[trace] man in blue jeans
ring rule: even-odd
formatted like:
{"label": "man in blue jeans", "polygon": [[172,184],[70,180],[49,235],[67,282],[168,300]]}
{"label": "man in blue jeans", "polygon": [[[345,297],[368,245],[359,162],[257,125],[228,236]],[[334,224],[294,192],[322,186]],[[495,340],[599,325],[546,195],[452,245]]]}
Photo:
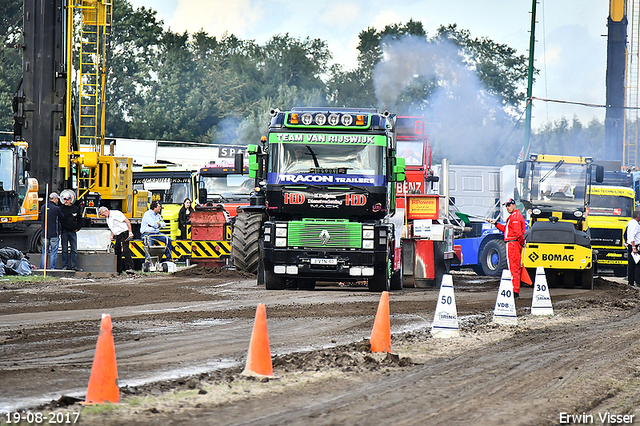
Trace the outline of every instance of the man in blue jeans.
{"label": "man in blue jeans", "polygon": [[[64,217],[59,206],[58,208],[59,197],[57,193],[53,192],[49,195],[49,200],[43,205],[40,213],[42,220],[42,229],[44,237],[43,240],[43,252],[41,258],[40,268],[43,269],[57,269],[57,264],[58,250],[60,238],[61,226]],[[49,261],[45,265],[48,255],[50,255]]]}
{"label": "man in blue jeans", "polygon": [[62,253],[63,269],[69,269],[79,271],[77,260],[77,233],[81,227],[81,215],[80,208],[76,205],[72,203],[73,199],[73,195],[69,193],[63,194],[63,203],[60,207],[64,217],[62,224],[62,231],[61,235],[62,247]]}
{"label": "man in blue jeans", "polygon": [[158,201],[154,201],[150,204],[150,208],[143,216],[140,230],[144,241],[145,237],[149,236],[149,242],[159,241],[166,244],[165,256],[167,261],[173,261],[172,256],[172,247],[171,238],[167,235],[160,233],[160,229],[166,225],[160,214],[162,207]]}

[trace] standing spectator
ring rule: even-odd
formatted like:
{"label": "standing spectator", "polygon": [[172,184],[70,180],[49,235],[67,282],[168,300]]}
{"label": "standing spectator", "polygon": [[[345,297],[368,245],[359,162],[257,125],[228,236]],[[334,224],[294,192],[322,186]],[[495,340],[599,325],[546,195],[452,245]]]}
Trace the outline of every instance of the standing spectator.
{"label": "standing spectator", "polygon": [[488,221],[496,226],[500,231],[504,233],[504,239],[506,247],[507,260],[507,264],[512,276],[513,291],[515,299],[519,298],[521,277],[521,254],[525,243],[524,236],[526,228],[524,218],[516,206],[514,199],[509,199],[504,204],[509,214],[506,224],[496,223],[496,219],[489,219]]}
{"label": "standing spectator", "polygon": [[[58,205],[59,197],[57,193],[53,192],[49,195],[49,199],[42,207],[40,213],[42,220],[43,233],[46,233],[43,239],[43,249],[40,267],[50,269],[56,269],[57,265],[57,261],[60,238],[61,225],[64,219],[61,209]],[[49,262],[45,263],[49,255]]]}
{"label": "standing spectator", "polygon": [[62,253],[63,269],[71,269],[79,272],[77,261],[77,233],[81,227],[81,214],[80,209],[77,205],[72,204],[73,198],[72,194],[68,193],[63,196],[63,203],[60,207],[64,217],[62,224],[62,231],[61,235],[62,247]]}
{"label": "standing spectator", "polygon": [[182,206],[179,212],[179,225],[181,232],[181,239],[183,240],[187,239],[188,231],[187,233],[187,228],[191,223],[190,218],[191,218],[190,214],[195,210],[191,206],[191,200],[187,197],[184,201]]}
{"label": "standing spectator", "polygon": [[149,243],[156,241],[164,242],[166,246],[165,256],[167,261],[173,261],[172,256],[172,249],[171,238],[167,235],[160,233],[160,229],[165,226],[165,224],[160,213],[162,209],[161,203],[157,201],[152,201],[150,205],[150,209],[143,215],[140,232],[141,230],[143,241],[147,236]]}
{"label": "standing spectator", "polygon": [[117,261],[117,273],[120,274],[125,271],[133,274],[133,262],[129,244],[129,240],[134,236],[130,221],[122,212],[115,210],[109,210],[106,206],[99,207],[99,216],[106,218],[108,226],[111,232],[111,239],[115,239],[115,253]]}
{"label": "standing spectator", "polygon": [[632,286],[640,286],[640,281],[637,277],[640,273],[640,265],[637,264],[633,258],[632,253],[637,253],[637,248],[640,241],[640,210],[635,210],[631,219],[627,224],[625,234],[626,232],[626,239],[628,255],[628,283]]}

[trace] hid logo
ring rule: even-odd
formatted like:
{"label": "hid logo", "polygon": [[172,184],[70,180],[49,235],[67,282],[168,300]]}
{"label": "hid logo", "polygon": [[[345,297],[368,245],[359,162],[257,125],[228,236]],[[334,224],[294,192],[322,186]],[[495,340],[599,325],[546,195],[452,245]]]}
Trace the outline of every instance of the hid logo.
{"label": "hid logo", "polygon": [[355,206],[361,206],[366,204],[367,202],[367,198],[365,195],[357,194],[347,194],[346,197],[345,201],[345,205],[350,206],[348,205]]}
{"label": "hid logo", "polygon": [[287,204],[303,204],[305,201],[305,195],[300,193],[285,193],[284,196],[284,203]]}

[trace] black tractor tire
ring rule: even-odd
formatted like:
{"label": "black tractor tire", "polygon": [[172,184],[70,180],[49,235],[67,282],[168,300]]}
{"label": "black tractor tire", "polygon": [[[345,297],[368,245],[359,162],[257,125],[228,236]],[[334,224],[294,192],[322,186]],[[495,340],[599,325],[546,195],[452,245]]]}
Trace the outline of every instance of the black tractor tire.
{"label": "black tractor tire", "polygon": [[260,213],[247,212],[243,212],[237,215],[233,229],[232,242],[232,256],[236,269],[255,274],[257,273],[260,259],[259,240],[263,222],[264,215]]}
{"label": "black tractor tire", "polygon": [[507,261],[506,250],[504,241],[496,239],[493,239],[486,244],[481,253],[480,259],[484,275],[489,276],[501,276],[502,270],[507,268]]}

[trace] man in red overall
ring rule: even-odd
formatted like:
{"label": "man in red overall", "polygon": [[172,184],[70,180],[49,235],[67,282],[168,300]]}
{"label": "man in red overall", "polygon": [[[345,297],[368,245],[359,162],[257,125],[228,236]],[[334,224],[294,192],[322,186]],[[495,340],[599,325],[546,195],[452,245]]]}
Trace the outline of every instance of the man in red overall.
{"label": "man in red overall", "polygon": [[498,223],[493,219],[488,221],[495,225],[500,231],[504,233],[504,238],[506,247],[507,261],[508,267],[511,273],[512,277],[513,290],[515,298],[519,298],[521,278],[521,256],[523,247],[525,243],[524,237],[525,229],[525,221],[521,213],[516,207],[514,199],[510,199],[504,203],[509,215],[505,224]]}

